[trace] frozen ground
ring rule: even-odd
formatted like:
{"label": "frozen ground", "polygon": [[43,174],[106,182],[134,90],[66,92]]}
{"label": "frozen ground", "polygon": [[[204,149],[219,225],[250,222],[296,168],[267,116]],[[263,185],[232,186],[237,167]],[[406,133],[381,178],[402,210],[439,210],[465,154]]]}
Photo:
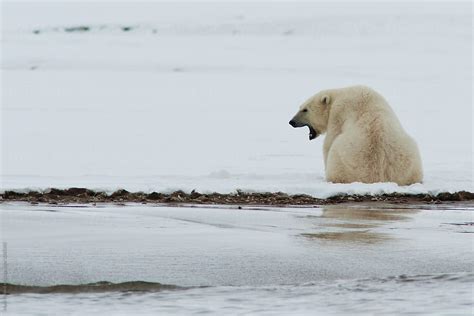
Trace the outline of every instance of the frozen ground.
{"label": "frozen ground", "polygon": [[282,315],[295,314],[325,315],[332,314],[419,314],[468,315],[473,307],[472,291],[474,254],[472,250],[474,213],[471,205],[416,206],[399,208],[387,205],[310,208],[245,208],[240,210],[229,208],[179,208],[136,205],[123,206],[107,205],[85,207],[44,205],[33,206],[22,203],[4,203],[1,210],[3,239],[8,245],[8,283],[31,285],[82,284],[106,280],[114,282],[143,281],[184,286],[210,286],[205,288],[147,293],[22,294],[3,297],[3,303],[12,314],[122,314],[130,313],[159,314],[167,313],[264,314]]}
{"label": "frozen ground", "polygon": [[[103,4],[81,3],[60,4],[4,2],[2,19],[2,189],[17,189],[82,186],[113,191],[118,188],[149,191],[191,190],[228,192],[237,189],[311,194],[319,198],[337,193],[428,192],[472,190],[472,3],[304,3],[247,3]],[[302,101],[320,89],[366,83],[381,92],[390,102],[406,129],[419,143],[425,170],[425,184],[402,188],[392,184],[360,185],[334,185],[323,182],[322,137],[309,143],[306,129],[294,130],[287,123]],[[64,27],[88,26],[87,32],[65,32]]]}

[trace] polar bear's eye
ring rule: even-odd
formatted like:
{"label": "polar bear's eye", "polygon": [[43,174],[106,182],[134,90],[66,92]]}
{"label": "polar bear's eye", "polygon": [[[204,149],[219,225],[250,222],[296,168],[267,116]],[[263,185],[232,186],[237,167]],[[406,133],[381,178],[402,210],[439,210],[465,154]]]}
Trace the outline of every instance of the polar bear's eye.
{"label": "polar bear's eye", "polygon": [[308,112],[308,109],[303,109],[302,112]]}

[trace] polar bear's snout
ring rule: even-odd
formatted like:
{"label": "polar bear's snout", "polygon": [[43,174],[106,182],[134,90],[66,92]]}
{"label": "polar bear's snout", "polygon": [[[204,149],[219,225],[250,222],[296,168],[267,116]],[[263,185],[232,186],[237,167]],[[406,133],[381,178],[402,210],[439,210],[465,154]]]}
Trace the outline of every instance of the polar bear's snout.
{"label": "polar bear's snout", "polygon": [[296,117],[298,116],[297,114],[294,118],[289,121],[289,123],[292,127],[297,128],[303,127],[307,126],[309,129],[309,140],[312,140],[316,138],[319,134],[309,123],[303,122]]}
{"label": "polar bear's snout", "polygon": [[308,125],[308,123],[306,119],[301,113],[302,112],[298,112],[289,122],[290,125],[295,128],[303,127]]}
{"label": "polar bear's snout", "polygon": [[302,127],[305,125],[298,122],[293,119],[289,121],[289,124],[293,127],[295,128]]}

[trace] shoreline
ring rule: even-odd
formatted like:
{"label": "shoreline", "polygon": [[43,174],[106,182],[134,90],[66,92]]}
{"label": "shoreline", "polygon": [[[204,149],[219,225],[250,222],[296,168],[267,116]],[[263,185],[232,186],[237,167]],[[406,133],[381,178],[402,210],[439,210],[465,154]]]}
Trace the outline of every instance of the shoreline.
{"label": "shoreline", "polygon": [[123,203],[127,202],[148,204],[150,203],[175,205],[179,204],[222,205],[255,205],[284,207],[291,206],[327,205],[345,203],[378,202],[383,202],[397,204],[410,204],[418,202],[436,204],[447,202],[474,202],[474,192],[460,191],[454,193],[442,192],[435,195],[429,194],[417,194],[395,193],[375,195],[358,195],[342,194],[323,199],[304,194],[291,195],[283,192],[271,192],[253,193],[238,191],[229,194],[211,193],[206,194],[193,191],[189,193],[180,190],[169,193],[153,192],[149,193],[139,192],[131,192],[122,189],[109,194],[103,191],[95,191],[85,188],[78,188],[60,189],[52,188],[43,192],[33,191],[24,193],[11,190],[6,191],[0,194],[0,202],[29,202],[33,204],[41,203],[60,204],[78,203],[82,204],[101,203]]}

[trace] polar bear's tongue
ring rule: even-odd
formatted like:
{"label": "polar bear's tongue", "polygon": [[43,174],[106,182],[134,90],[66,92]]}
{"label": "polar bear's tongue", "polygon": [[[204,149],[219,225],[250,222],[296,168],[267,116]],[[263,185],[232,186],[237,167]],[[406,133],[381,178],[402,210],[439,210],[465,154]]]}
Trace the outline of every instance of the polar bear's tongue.
{"label": "polar bear's tongue", "polygon": [[308,124],[309,132],[309,140],[311,140],[315,139],[318,135],[317,131],[310,126]]}

